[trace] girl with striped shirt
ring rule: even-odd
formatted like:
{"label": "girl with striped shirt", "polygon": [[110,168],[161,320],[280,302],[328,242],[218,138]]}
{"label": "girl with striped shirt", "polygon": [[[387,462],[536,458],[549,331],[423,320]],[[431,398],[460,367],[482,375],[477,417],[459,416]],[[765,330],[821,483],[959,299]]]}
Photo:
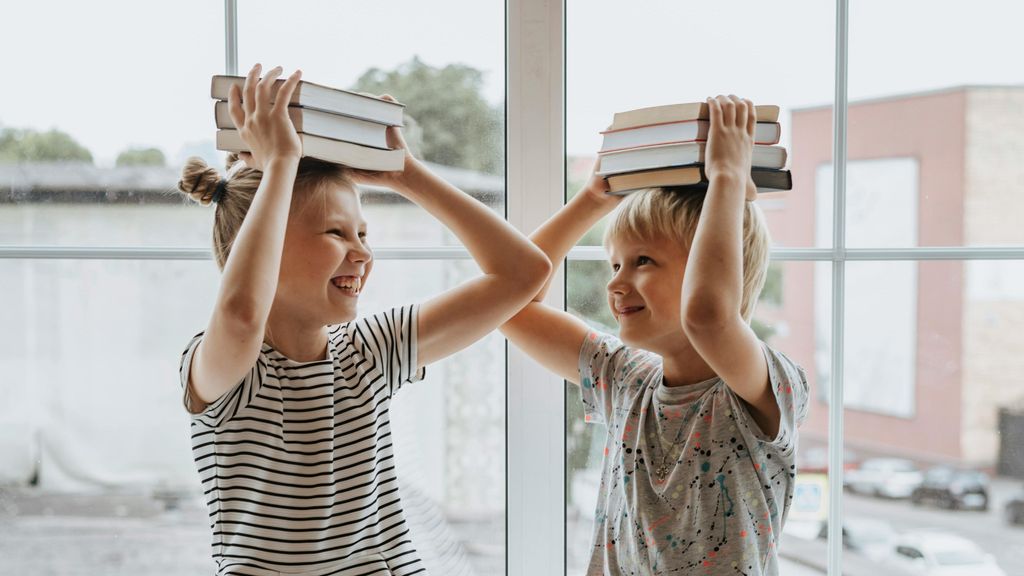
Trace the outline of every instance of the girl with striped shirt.
{"label": "girl with striped shirt", "polygon": [[[242,88],[233,87],[228,104],[231,116],[250,151],[233,160],[224,179],[200,159],[190,159],[185,168],[178,189],[202,204],[215,203],[214,254],[223,278],[208,326],[185,347],[180,370],[185,407],[191,414],[193,452],[208,503],[213,533],[212,551],[219,575],[407,575],[425,572],[405,521],[395,475],[389,420],[390,400],[403,385],[421,379],[426,365],[467,347],[512,317],[541,289],[552,266],[542,252],[489,209],[439,178],[410,154],[398,129],[389,127],[389,146],[406,149],[404,170],[385,173],[358,171],[302,157],[301,143],[287,114],[287,104],[302,74],[296,70],[283,84],[273,104],[270,89],[282,72],[278,66],[261,79],[259,64],[250,71]],[[386,186],[416,203],[453,230],[476,260],[483,275],[426,301],[356,320],[357,303],[374,263],[356,189],[358,183]]]}

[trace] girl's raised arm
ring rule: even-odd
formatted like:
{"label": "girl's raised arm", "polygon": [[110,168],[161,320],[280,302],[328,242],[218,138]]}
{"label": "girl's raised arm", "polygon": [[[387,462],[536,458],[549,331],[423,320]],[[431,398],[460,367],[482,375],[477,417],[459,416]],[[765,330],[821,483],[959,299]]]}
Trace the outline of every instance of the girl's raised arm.
{"label": "girl's raised arm", "polygon": [[[248,166],[263,170],[262,179],[224,265],[221,284],[211,318],[191,364],[189,382],[195,402],[212,403],[241,381],[256,362],[263,341],[266,324],[276,290],[293,186],[301,153],[301,143],[287,113],[287,105],[301,76],[299,70],[292,74],[280,89],[275,104],[271,104],[271,90],[282,69],[278,67],[270,71],[263,79],[259,79],[260,67],[257,63],[248,74],[242,89],[234,86],[229,95],[229,112],[251,154],[243,156]],[[188,407],[194,412],[202,411],[204,405]],[[231,193],[229,182],[226,194]]]}
{"label": "girl's raised arm", "polygon": [[[509,319],[534,297],[547,280],[551,265],[543,253],[509,224],[481,203],[440,178],[407,152],[404,171],[391,173],[357,172],[357,179],[361,182],[387,186],[424,208],[452,231],[464,244],[484,273],[421,304],[419,309],[417,343],[417,364],[423,366],[450,355],[479,340]],[[398,128],[389,128],[389,146],[407,148]]]}
{"label": "girl's raised arm", "polygon": [[[580,384],[579,362],[580,350],[590,329],[586,323],[567,312],[548,306],[543,301],[550,286],[546,284],[533,300],[500,328],[508,340],[551,371],[576,384]],[[597,174],[596,169],[581,191],[530,236],[531,241],[545,253],[557,270],[569,252],[592,226],[609,213],[620,203],[623,197],[607,195],[608,185],[604,178]]]}

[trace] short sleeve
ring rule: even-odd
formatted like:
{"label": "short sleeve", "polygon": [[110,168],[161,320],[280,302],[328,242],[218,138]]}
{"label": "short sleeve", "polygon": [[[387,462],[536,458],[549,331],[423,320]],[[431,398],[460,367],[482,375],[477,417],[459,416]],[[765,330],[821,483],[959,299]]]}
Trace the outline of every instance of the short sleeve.
{"label": "short sleeve", "polygon": [[193,399],[198,403],[202,402],[194,398],[189,382],[190,367],[195,353],[202,339],[204,333],[200,333],[191,340],[182,356],[180,370],[180,381],[183,392],[183,405],[193,418],[212,428],[218,427],[227,422],[250,403],[260,390],[267,375],[267,358],[261,350],[256,363],[237,384],[219,398],[205,407],[201,413],[192,412]]}
{"label": "short sleeve", "polygon": [[585,338],[580,351],[579,362],[580,386],[586,422],[610,424],[614,410],[631,391],[639,389],[644,382],[645,376],[644,371],[654,365],[650,358],[651,353],[629,347],[613,336],[594,331],[590,331]]}
{"label": "short sleeve", "polygon": [[[425,367],[417,367],[417,325],[419,308],[416,304],[402,307],[398,307],[347,324],[345,328],[348,338],[339,339],[339,347],[348,344],[354,347],[354,352],[368,362],[371,370],[376,369],[386,381],[390,396],[395,394],[404,384],[422,380],[425,376]],[[336,350],[337,355],[346,355],[346,350]]]}
{"label": "short sleeve", "polygon": [[741,420],[757,439],[772,444],[783,454],[789,454],[795,446],[798,428],[806,419],[808,407],[809,387],[804,369],[782,353],[773,349],[762,341],[762,350],[766,358],[770,382],[780,413],[779,433],[773,438],[768,437],[753,420],[741,399],[736,395],[735,400],[742,416]]}

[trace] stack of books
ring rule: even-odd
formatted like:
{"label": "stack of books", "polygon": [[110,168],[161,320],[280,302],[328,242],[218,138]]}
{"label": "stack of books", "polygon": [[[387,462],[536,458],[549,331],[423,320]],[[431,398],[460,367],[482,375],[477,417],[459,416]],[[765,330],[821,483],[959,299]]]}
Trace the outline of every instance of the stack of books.
{"label": "stack of books", "polygon": [[[709,111],[706,102],[658,106],[616,113],[611,126],[603,132],[603,144],[600,151],[598,173],[606,178],[612,194],[626,194],[635,190],[653,187],[680,187],[697,190],[706,190],[708,183],[704,168],[706,143],[709,132]],[[778,106],[756,106],[757,123],[755,129],[751,176],[759,192],[790,190],[792,186],[791,173],[785,169],[788,151],[777,144],[781,135]]]}
{"label": "stack of books", "polygon": [[[304,155],[354,168],[379,171],[400,171],[404,165],[404,150],[388,148],[386,134],[388,126],[403,126],[404,105],[375,97],[300,80],[293,94],[287,110],[302,142]],[[228,110],[228,96],[231,85],[238,84],[240,88],[244,85],[245,77],[218,75],[212,78],[211,95],[215,101],[215,118],[217,127],[216,146],[218,150],[233,152],[247,151],[246,146],[235,127]],[[281,79],[276,82],[272,90],[272,101],[285,81]]]}

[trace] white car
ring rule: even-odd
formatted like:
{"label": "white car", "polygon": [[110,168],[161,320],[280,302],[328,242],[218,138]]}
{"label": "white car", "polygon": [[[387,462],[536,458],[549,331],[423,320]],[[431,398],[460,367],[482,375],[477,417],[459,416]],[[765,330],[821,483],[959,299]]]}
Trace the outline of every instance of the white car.
{"label": "white car", "polygon": [[[876,562],[882,561],[891,554],[897,534],[890,523],[881,519],[865,517],[848,516],[843,520],[842,537],[844,548]],[[823,521],[817,538],[827,540],[828,523]]]}
{"label": "white car", "polygon": [[920,531],[903,534],[896,539],[892,553],[886,564],[893,567],[897,567],[911,574],[923,576],[1006,576],[1005,572],[997,565],[992,555],[985,552],[971,541],[953,534],[941,532]]}
{"label": "white car", "polygon": [[843,482],[845,487],[852,492],[892,498],[909,498],[913,492],[923,482],[923,474],[911,461],[897,458],[872,458],[864,461],[859,468],[845,472]]}

